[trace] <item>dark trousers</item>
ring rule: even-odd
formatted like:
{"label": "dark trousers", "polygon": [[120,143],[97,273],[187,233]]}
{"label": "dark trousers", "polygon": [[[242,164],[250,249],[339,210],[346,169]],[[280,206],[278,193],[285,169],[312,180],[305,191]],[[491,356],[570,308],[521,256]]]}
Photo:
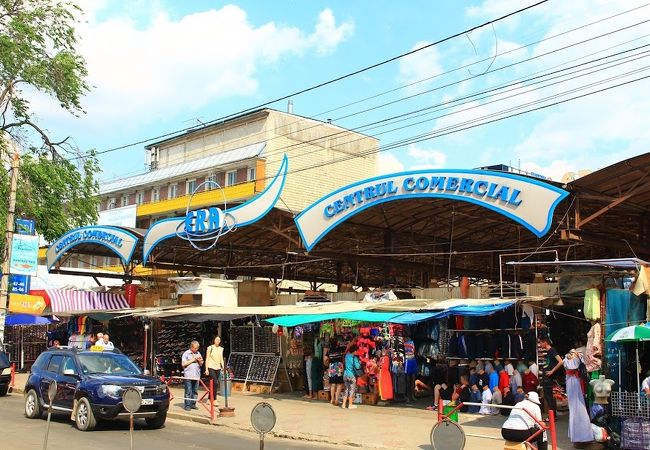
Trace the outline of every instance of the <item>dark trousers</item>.
{"label": "dark trousers", "polygon": [[[501,432],[504,439],[508,441],[511,441],[520,443],[525,441],[537,431],[534,427],[527,430],[513,430],[505,428],[502,428]],[[547,442],[543,442],[543,433],[540,433],[532,442],[537,446],[538,450],[547,450]]]}
{"label": "dark trousers", "polygon": [[212,368],[208,369],[209,373],[209,376],[213,383],[213,392],[215,401],[217,397],[217,392],[219,388],[220,369],[210,369]]}
{"label": "dark trousers", "polygon": [[554,386],[553,380],[548,378],[544,378],[543,383],[544,400],[548,410],[553,410],[555,414],[557,411],[557,405],[556,400],[553,394],[553,384]]}
{"label": "dark trousers", "polygon": [[194,407],[196,403],[196,399],[198,398],[198,392],[199,380],[193,380],[185,379],[184,382],[185,391],[184,394],[185,399],[184,400],[184,408],[190,408]]}

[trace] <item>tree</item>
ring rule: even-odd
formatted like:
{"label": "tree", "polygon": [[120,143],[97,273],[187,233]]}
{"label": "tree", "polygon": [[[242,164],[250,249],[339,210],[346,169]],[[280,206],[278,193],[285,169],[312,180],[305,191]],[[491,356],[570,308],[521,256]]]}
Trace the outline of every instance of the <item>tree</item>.
{"label": "tree", "polygon": [[[86,82],[87,71],[85,60],[76,50],[77,39],[75,26],[81,13],[80,8],[66,0],[0,0],[0,155],[5,169],[11,147],[17,143],[21,149],[21,164],[16,211],[17,215],[36,219],[37,229],[46,239],[53,240],[71,228],[94,222],[97,216],[98,186],[94,176],[99,167],[94,152],[81,153],[70,144],[68,138],[58,140],[46,129],[35,122],[26,93],[36,91],[48,95],[64,109],[74,115],[83,114],[81,99],[89,88]],[[3,199],[7,199],[9,174],[3,169],[0,173],[0,193]],[[0,223],[4,223],[8,205],[2,204],[0,208]]]}

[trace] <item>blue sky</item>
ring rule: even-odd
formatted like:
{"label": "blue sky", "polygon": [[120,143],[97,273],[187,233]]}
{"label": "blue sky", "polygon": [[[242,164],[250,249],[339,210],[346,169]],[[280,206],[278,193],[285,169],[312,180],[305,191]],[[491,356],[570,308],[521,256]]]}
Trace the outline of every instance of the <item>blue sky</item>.
{"label": "blue sky", "polygon": [[[82,101],[87,113],[78,119],[60,111],[54,101],[38,96],[32,99],[38,122],[58,137],[72,136],[80,149],[106,149],[149,138],[232,113],[330,79],[456,33],[531,3],[511,0],[444,1],[331,1],[244,1],[233,3],[213,1],[116,1],[84,0],[85,22],[79,27],[80,49],[87,59],[93,91]],[[447,107],[435,113],[365,132],[378,135],[383,145],[476,120],[489,120],[511,108],[513,112],[541,105],[566,98],[648,75],[645,53],[590,72],[575,72],[576,79],[555,78],[544,83],[549,86],[514,84],[523,79],[650,43],[647,25],[635,25],[650,18],[650,5],[554,38],[557,34],[642,6],[643,1],[552,0],[542,6],[477,31],[327,87],[293,98],[296,114],[334,120],[338,125],[351,128],[434,105]],[[383,173],[419,167],[471,168],[486,164],[507,163],[560,179],[565,172],[598,168],[649,150],[650,132],[644,120],[650,115],[650,91],[647,79],[619,88],[515,118],[382,152],[380,159]],[[144,171],[142,144],[102,156],[102,180]],[[462,105],[448,102],[503,84],[512,84],[508,92],[464,101]],[[328,111],[359,100],[357,104],[321,115]],[[272,107],[285,110],[286,100]],[[359,101],[392,90],[394,91],[369,100]],[[393,129],[427,119],[422,124]]]}

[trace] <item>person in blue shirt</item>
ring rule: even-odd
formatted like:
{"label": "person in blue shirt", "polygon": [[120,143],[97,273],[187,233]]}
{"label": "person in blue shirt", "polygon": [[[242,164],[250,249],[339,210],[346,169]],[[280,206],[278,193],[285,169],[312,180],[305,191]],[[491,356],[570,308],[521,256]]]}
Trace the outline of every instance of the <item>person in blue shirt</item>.
{"label": "person in blue shirt", "polygon": [[497,372],[492,368],[491,372],[489,374],[489,378],[488,385],[491,392],[495,389],[493,388],[498,387],[499,381],[499,377]]}
{"label": "person in blue shirt", "polygon": [[344,390],[343,399],[341,407],[345,408],[348,402],[348,409],[355,409],[358,407],[353,404],[356,393],[356,386],[357,376],[362,375],[362,367],[359,358],[355,353],[357,352],[358,348],[356,344],[352,344],[348,349],[348,353],[345,355],[344,372],[343,378],[344,384]]}

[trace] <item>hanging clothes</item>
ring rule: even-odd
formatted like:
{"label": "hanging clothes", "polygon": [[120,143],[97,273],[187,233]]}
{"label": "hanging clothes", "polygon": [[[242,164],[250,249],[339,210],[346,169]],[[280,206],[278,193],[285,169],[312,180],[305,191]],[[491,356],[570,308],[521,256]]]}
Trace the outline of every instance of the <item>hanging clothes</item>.
{"label": "hanging clothes", "polygon": [[566,390],[569,406],[569,429],[568,436],[572,443],[590,442],[594,440],[589,415],[586,408],[580,375],[579,367],[581,362],[580,358],[576,357],[571,359],[565,358],[563,363],[565,368],[566,376]]}
{"label": "hanging clothes", "polygon": [[650,294],[650,267],[645,266],[641,266],[636,280],[632,287],[632,291],[635,295],[639,296],[643,294]]}
{"label": "hanging clothes", "polygon": [[585,291],[583,309],[584,315],[586,319],[594,321],[596,320],[600,320],[601,315],[600,310],[600,292],[597,288],[592,288]]}
{"label": "hanging clothes", "polygon": [[520,319],[521,328],[526,329],[530,329],[533,325],[535,320],[534,317],[534,310],[530,304],[523,304],[521,311],[521,321]]}
{"label": "hanging clothes", "polygon": [[595,323],[590,329],[587,335],[587,343],[584,356],[585,365],[588,372],[593,372],[599,370],[602,366],[602,332],[600,323]]}

